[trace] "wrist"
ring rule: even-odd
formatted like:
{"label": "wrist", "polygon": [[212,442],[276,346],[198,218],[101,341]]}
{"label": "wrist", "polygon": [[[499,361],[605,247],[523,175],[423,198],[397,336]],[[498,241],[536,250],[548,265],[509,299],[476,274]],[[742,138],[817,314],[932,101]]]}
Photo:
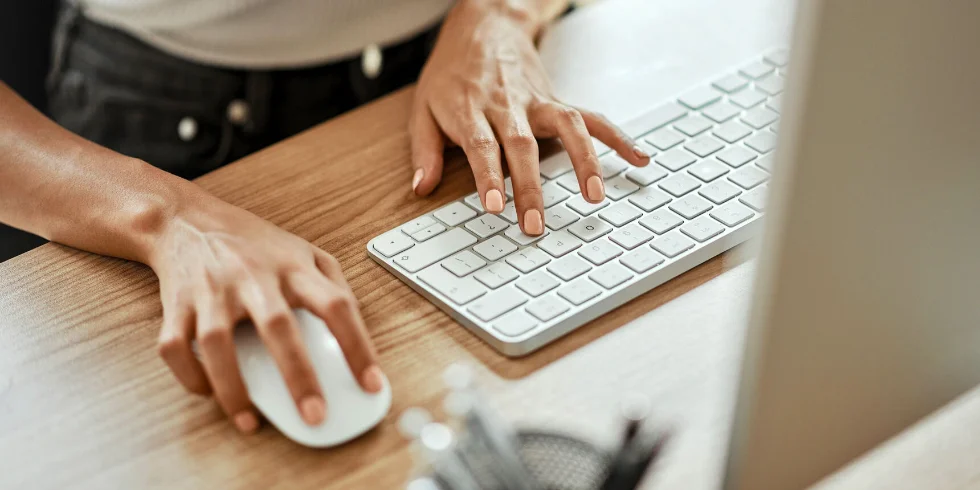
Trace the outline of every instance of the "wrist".
{"label": "wrist", "polygon": [[540,6],[547,3],[541,0],[463,0],[458,3],[459,8],[470,11],[480,16],[494,15],[507,20],[515,25],[532,39],[535,39],[550,19]]}
{"label": "wrist", "polygon": [[139,194],[136,200],[124,207],[121,221],[125,229],[124,234],[130,237],[133,251],[133,259],[153,267],[154,257],[158,255],[158,249],[166,242],[167,235],[172,232],[176,223],[185,215],[197,207],[202,206],[204,202],[214,198],[194,183],[170,174],[141,161],[138,163],[146,174],[147,180],[153,182],[151,188]]}

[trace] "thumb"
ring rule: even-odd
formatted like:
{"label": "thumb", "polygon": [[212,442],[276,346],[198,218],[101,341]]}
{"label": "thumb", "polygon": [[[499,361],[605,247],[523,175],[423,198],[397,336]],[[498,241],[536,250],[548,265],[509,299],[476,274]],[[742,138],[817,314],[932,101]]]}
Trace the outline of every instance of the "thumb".
{"label": "thumb", "polygon": [[411,130],[412,156],[412,163],[414,170],[412,185],[414,193],[418,196],[425,196],[432,192],[441,180],[443,165],[445,142],[442,132],[427,107],[423,106],[416,110]]}

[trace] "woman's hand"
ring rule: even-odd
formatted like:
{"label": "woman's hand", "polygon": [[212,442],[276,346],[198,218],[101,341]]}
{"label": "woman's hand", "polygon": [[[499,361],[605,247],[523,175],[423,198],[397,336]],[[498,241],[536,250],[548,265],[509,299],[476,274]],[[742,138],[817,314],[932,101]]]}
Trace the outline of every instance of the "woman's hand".
{"label": "woman's hand", "polygon": [[[282,230],[250,213],[207,196],[207,204],[179,212],[166,226],[153,246],[148,262],[159,277],[164,319],[159,341],[159,352],[179,381],[191,392],[204,395],[213,392],[219,404],[241,432],[250,433],[258,428],[258,418],[250,402],[238,367],[233,332],[237,322],[251,318],[260,337],[275,360],[302,418],[311,425],[322,423],[326,413],[325,399],[302,341],[291,307],[303,307],[323,319],[337,339],[355,376],[367,392],[378,392],[383,385],[374,350],[359,312],[357,302],[335,258],[296,236]],[[196,339],[200,360],[192,351],[191,342]]]}
{"label": "woman's hand", "polygon": [[645,166],[650,158],[625,134],[601,115],[562,104],[555,97],[534,45],[534,37],[539,25],[537,12],[519,7],[520,1],[462,0],[448,15],[432,54],[419,78],[413,115],[410,121],[414,168],[413,190],[420,196],[429,194],[441,180],[444,147],[447,141],[463,148],[472,168],[484,208],[490,213],[501,213],[505,200],[501,153],[501,146],[513,181],[515,203],[522,230],[529,235],[541,235],[544,230],[537,138],[560,138],[572,161],[583,196],[590,202],[601,202],[605,197],[600,166],[590,136],[596,137],[633,165]]}

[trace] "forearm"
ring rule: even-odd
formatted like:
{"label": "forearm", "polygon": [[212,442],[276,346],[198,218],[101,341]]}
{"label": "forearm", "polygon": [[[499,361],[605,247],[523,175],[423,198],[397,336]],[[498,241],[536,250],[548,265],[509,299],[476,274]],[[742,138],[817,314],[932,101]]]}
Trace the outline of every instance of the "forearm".
{"label": "forearm", "polygon": [[497,12],[512,18],[520,23],[524,29],[532,38],[536,37],[544,27],[555,19],[568,8],[571,0],[461,0],[460,5],[474,7],[488,11]]}
{"label": "forearm", "polygon": [[183,203],[200,195],[205,198],[206,194],[188,182],[161,171],[141,161],[126,157],[88,141],[62,128],[35,110],[5,85],[0,82],[0,221],[57,242],[92,252],[146,262],[154,241]]}

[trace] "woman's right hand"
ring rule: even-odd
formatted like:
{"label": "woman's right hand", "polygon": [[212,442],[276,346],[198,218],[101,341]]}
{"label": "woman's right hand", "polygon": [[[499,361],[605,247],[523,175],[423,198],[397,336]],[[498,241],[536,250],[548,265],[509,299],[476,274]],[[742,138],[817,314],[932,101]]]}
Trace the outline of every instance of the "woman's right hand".
{"label": "woman's right hand", "polygon": [[[324,320],[342,348],[352,372],[367,392],[378,392],[382,387],[382,374],[355,297],[335,258],[307,242],[246,211],[207,195],[190,209],[181,209],[161,229],[159,236],[153,241],[147,261],[159,277],[164,320],[159,339],[159,352],[181,384],[189,391],[203,395],[212,394],[240,432],[250,433],[256,430],[260,421],[250,401],[238,367],[233,331],[238,322],[249,318],[277,364],[302,418],[313,426],[326,419],[327,403],[301,339],[292,308],[303,307]],[[190,347],[196,339],[200,360]]]}

